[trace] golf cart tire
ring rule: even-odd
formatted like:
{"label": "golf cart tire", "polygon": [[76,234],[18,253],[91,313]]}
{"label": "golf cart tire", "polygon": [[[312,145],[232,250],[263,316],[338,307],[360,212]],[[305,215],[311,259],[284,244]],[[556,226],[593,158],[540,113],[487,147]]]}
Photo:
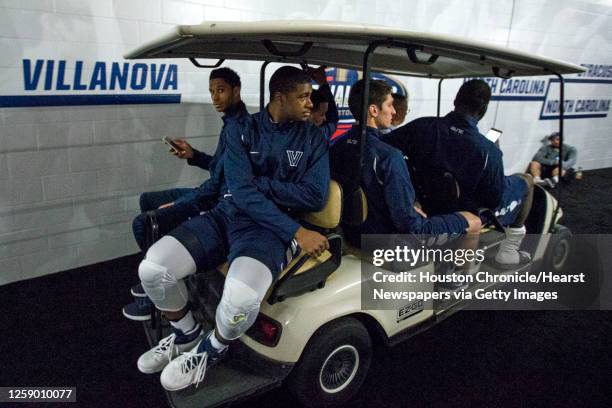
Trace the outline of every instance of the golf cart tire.
{"label": "golf cart tire", "polygon": [[[364,325],[357,319],[350,317],[345,317],[331,322],[318,329],[309,341],[303,354],[288,378],[286,384],[290,390],[305,407],[333,407],[344,403],[351,399],[358,391],[366,377],[372,357],[372,344],[370,336]],[[333,382],[330,370],[336,375],[336,382]]]}
{"label": "golf cart tire", "polygon": [[552,234],[543,261],[544,270],[551,271],[556,274],[562,273],[564,268],[568,261],[572,247],[572,233],[567,227],[556,224]]}

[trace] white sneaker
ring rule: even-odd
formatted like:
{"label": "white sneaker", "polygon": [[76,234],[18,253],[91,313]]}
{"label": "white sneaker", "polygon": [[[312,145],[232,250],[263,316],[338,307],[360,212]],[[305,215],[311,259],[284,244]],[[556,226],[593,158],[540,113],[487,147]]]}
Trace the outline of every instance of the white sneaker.
{"label": "white sneaker", "polygon": [[524,265],[531,261],[531,256],[528,252],[519,250],[523,239],[526,234],[526,230],[525,226],[520,227],[505,227],[505,239],[501,242],[497,253],[493,265],[503,269],[510,269]]}
{"label": "white sneaker", "polygon": [[557,183],[556,183],[554,179],[553,179],[548,178],[544,179],[545,186],[551,188],[555,188]]}
{"label": "white sneaker", "polygon": [[207,367],[211,367],[217,364],[227,354],[227,347],[222,350],[218,350],[213,347],[210,342],[210,336],[214,334],[212,330],[201,342],[190,351],[183,353],[166,366],[161,374],[160,379],[163,388],[169,391],[177,391],[188,387],[193,384],[197,387],[204,379]]}
{"label": "white sneaker", "polygon": [[456,291],[464,289],[469,286],[461,276],[464,275],[463,270],[459,267],[453,263],[440,265],[445,268],[444,273],[443,271],[444,277],[443,282],[439,282],[437,287],[439,291],[443,292],[448,291]]}
{"label": "white sneaker", "polygon": [[[140,356],[137,362],[137,366],[140,372],[147,374],[156,373],[161,371],[177,356],[182,352],[191,349],[196,344],[200,338],[200,334],[201,330],[198,330],[195,336],[188,336],[194,339],[185,339],[189,341],[176,344],[177,334],[174,333],[164,338],[154,347]],[[181,341],[180,337],[187,337],[185,336],[178,336]]]}

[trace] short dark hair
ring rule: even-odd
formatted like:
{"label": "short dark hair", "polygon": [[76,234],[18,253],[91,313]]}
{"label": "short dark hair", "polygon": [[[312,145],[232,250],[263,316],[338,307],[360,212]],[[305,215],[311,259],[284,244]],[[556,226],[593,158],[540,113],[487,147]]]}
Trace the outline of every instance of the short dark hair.
{"label": "short dark hair", "polygon": [[407,99],[406,95],[403,95],[398,93],[394,93],[392,94],[394,107],[397,111],[397,109],[400,104],[405,107],[406,110],[407,108]]}
{"label": "short dark hair", "polygon": [[548,140],[551,141],[556,138],[560,138],[560,133],[558,132],[554,132],[548,136]]}
{"label": "short dark hair", "polygon": [[328,102],[327,98],[325,97],[326,95],[322,93],[320,89],[313,89],[312,93],[310,98],[313,105],[313,110],[316,110],[321,103],[325,103]]}
{"label": "short dark hair", "polygon": [[480,111],[483,107],[487,106],[491,98],[491,88],[486,82],[480,79],[473,79],[464,83],[460,88],[455,99],[455,105],[456,107],[467,111],[473,113]]}
{"label": "short dark hair", "polygon": [[[373,104],[380,108],[385,100],[387,95],[391,95],[392,89],[388,84],[381,80],[371,80],[369,88],[368,106]],[[362,78],[351,87],[348,103],[351,113],[356,120],[361,121],[363,94],[364,82]]]}
{"label": "short dark hair", "polygon": [[306,83],[311,84],[311,79],[309,75],[301,69],[291,66],[284,66],[277,69],[272,76],[269,83],[269,87],[270,97],[272,98],[274,94],[278,92],[283,93],[287,93],[293,91],[298,85]]}
{"label": "short dark hair", "polygon": [[226,67],[216,69],[212,70],[210,74],[209,80],[218,79],[222,79],[233,88],[234,87],[241,87],[241,81],[239,76],[236,72],[231,69]]}

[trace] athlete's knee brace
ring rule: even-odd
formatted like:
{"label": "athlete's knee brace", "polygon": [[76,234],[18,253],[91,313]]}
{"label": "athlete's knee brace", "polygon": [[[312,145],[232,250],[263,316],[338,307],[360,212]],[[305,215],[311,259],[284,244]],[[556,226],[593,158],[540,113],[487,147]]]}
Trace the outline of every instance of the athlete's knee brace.
{"label": "athlete's knee brace", "polygon": [[254,322],[258,314],[261,300],[258,293],[252,288],[240,280],[228,278],[225,283],[223,294],[216,311],[216,328],[223,339],[232,340],[236,339],[246,332]]}
{"label": "athlete's knee brace", "polygon": [[188,297],[186,286],[182,279],[177,279],[174,273],[166,267],[158,263],[145,259],[139,264],[139,275],[143,289],[159,310],[167,311],[178,311],[182,309],[186,306]]}

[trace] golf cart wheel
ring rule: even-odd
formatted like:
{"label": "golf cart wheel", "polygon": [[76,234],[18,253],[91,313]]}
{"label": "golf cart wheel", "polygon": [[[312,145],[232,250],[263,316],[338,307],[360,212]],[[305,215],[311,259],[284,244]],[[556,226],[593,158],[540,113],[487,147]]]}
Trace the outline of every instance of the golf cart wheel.
{"label": "golf cart wheel", "polygon": [[544,269],[556,273],[561,273],[567,262],[568,261],[572,246],[572,235],[569,229],[561,225],[555,225],[554,230],[548,245],[544,258]]}
{"label": "golf cart wheel", "polygon": [[355,395],[365,379],[371,361],[372,349],[370,335],[361,322],[353,318],[343,318],[327,324],[317,330],[307,345],[300,359],[287,380],[288,387],[303,405],[310,407],[329,407],[339,405],[349,400]]}

